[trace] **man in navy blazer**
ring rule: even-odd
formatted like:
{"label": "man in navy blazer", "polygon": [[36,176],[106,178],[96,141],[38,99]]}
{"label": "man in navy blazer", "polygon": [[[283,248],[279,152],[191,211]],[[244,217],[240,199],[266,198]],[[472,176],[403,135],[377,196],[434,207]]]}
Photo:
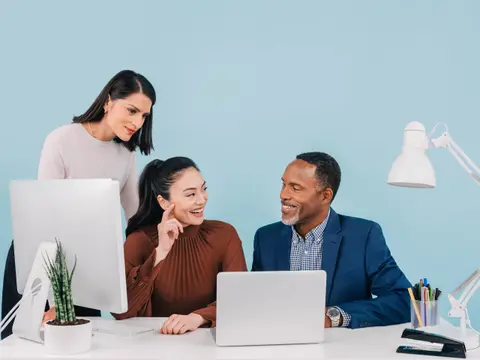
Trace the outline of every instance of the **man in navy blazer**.
{"label": "man in navy blazer", "polygon": [[282,189],[280,195],[282,207],[282,221],[267,225],[257,230],[254,240],[254,249],[252,271],[280,271],[323,270],[327,273],[325,327],[341,327],[356,328],[397,324],[410,321],[410,301],[408,290],[411,284],[393,259],[379,224],[369,220],[337,214],[331,207],[331,203],[335,197],[340,184],[341,174],[339,165],[330,155],[318,152],[300,154],[287,167],[282,178]]}

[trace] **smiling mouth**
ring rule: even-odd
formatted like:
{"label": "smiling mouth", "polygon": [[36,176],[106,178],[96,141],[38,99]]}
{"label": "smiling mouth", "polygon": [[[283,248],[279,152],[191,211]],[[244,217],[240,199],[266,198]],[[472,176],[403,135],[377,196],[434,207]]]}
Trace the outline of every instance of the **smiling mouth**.
{"label": "smiling mouth", "polygon": [[201,209],[197,209],[189,212],[195,216],[199,216],[197,217],[203,216],[204,208],[199,208]]}
{"label": "smiling mouth", "polygon": [[282,204],[282,205],[281,209],[283,214],[287,214],[292,212],[296,210],[297,208],[298,207],[290,204]]}

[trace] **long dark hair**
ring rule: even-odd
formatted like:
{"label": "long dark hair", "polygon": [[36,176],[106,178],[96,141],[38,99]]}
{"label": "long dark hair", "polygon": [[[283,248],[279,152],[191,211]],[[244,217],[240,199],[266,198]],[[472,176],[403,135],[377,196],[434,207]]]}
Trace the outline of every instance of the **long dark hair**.
{"label": "long dark hair", "polygon": [[135,215],[130,218],[126,231],[126,236],[141,228],[157,224],[161,221],[164,211],[158,202],[157,198],[159,194],[166,200],[170,200],[170,188],[181,173],[183,171],[189,168],[194,168],[199,171],[198,167],[191,159],[184,157],[173,157],[164,161],[156,159],[148,163],[142,172],[139,178],[138,188],[139,194],[139,207]]}
{"label": "long dark hair", "polygon": [[75,123],[100,122],[104,116],[104,107],[110,95],[110,100],[123,99],[135,93],[142,93],[148,97],[152,103],[152,108],[149,115],[145,119],[144,123],[141,129],[134,134],[128,142],[123,141],[117,137],[113,140],[122,144],[131,151],[135,151],[138,147],[143,155],[148,155],[154,149],[152,137],[153,106],[156,101],[156,93],[152,84],[142,75],[130,70],[123,70],[116,74],[106,85],[91,105],[84,114],[78,116],[74,116],[73,121]]}

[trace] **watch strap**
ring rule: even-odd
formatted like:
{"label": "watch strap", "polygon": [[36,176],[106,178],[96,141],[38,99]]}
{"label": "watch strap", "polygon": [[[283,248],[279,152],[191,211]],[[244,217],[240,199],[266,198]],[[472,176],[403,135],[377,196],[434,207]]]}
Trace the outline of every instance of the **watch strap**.
{"label": "watch strap", "polygon": [[337,309],[338,312],[338,316],[333,317],[328,315],[328,311],[328,310],[332,308],[329,308],[327,311],[327,316],[329,316],[329,317],[331,321],[331,326],[334,327],[338,327],[340,322],[341,314],[339,309],[334,307],[333,308]]}

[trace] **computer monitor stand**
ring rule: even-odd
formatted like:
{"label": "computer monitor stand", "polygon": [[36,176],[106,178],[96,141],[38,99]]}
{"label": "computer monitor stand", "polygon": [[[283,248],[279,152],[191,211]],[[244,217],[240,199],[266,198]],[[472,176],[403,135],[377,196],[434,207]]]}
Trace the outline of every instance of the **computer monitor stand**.
{"label": "computer monitor stand", "polygon": [[[51,287],[51,283],[45,271],[45,260],[47,256],[51,259],[54,259],[56,254],[56,242],[42,242],[38,249],[27,280],[21,300],[11,310],[3,320],[0,327],[1,331],[14,319],[12,333],[17,337],[40,343],[44,343],[44,333],[42,327],[42,323],[46,304],[48,300]],[[154,331],[151,327],[134,326],[113,320],[104,319],[99,319],[93,320],[93,332],[104,333],[124,337],[130,337]]]}
{"label": "computer monitor stand", "polygon": [[25,339],[40,343],[44,342],[42,327],[42,323],[46,304],[50,290],[51,284],[44,267],[46,255],[54,260],[56,252],[56,243],[52,242],[43,242],[38,249],[23,292],[22,298],[18,304],[18,308],[12,329],[12,333],[16,336]]}

